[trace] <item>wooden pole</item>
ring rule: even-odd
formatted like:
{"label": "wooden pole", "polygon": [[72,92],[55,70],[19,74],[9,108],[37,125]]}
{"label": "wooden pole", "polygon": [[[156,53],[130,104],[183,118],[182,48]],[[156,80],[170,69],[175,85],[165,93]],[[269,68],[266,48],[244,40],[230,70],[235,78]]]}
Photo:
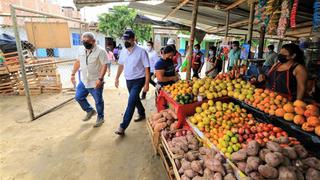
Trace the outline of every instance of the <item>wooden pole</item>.
{"label": "wooden pole", "polygon": [[[230,15],[230,11],[228,11],[230,10],[226,11],[226,16],[225,31],[225,41],[227,41],[228,35],[229,25]],[[224,59],[223,64],[222,70],[224,74],[225,71],[226,61],[226,59]]]}
{"label": "wooden pole", "polygon": [[261,30],[260,35],[259,41],[260,39],[258,53],[258,58],[262,58],[263,56],[264,45],[265,35],[266,31],[264,26]]}
{"label": "wooden pole", "polygon": [[188,49],[187,56],[188,63],[187,68],[186,78],[188,81],[191,77],[191,68],[193,47],[195,35],[196,25],[198,10],[199,0],[194,0],[194,2],[192,14],[192,19],[191,30],[190,41]]}
{"label": "wooden pole", "polygon": [[166,20],[167,18],[168,17],[174,14],[183,6],[189,2],[189,0],[184,0],[184,1],[177,6],[177,7],[164,17],[163,17],[162,21]]}
{"label": "wooden pole", "polygon": [[[255,4],[252,2],[251,1],[250,8],[250,14],[249,18],[248,31],[247,37],[246,39],[251,49],[252,41],[251,43],[252,39],[253,27],[254,16]],[[250,56],[250,52],[249,50],[249,54],[248,58],[250,58],[251,54]]]}

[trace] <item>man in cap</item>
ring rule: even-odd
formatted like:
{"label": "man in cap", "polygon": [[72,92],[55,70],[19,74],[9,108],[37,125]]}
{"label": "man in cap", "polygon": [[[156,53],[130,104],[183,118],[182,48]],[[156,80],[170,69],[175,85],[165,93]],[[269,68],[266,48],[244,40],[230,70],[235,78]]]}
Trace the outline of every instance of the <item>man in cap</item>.
{"label": "man in cap", "polygon": [[127,88],[129,92],[128,104],[123,118],[123,121],[118,129],[115,133],[119,135],[124,135],[126,129],[129,125],[134,113],[135,107],[138,109],[139,117],[133,121],[137,122],[144,120],[146,116],[145,114],[145,110],[141,102],[139,95],[143,87],[145,92],[149,91],[150,71],[150,66],[147,52],[143,48],[138,46],[135,42],[135,33],[131,30],[126,30],[123,36],[124,43],[126,48],[121,51],[119,58],[119,63],[118,70],[115,81],[115,85],[118,89],[119,83],[119,78],[123,70],[125,75]]}
{"label": "man in cap", "polygon": [[[81,80],[78,85],[76,91],[75,99],[80,105],[83,110],[87,112],[87,113],[83,121],[87,121],[98,112],[96,123],[93,127],[100,127],[104,122],[104,107],[103,94],[104,76],[107,70],[108,64],[110,64],[110,60],[107,58],[107,54],[105,50],[100,47],[96,45],[95,37],[93,33],[89,32],[85,32],[82,36],[82,41],[85,48],[81,52],[78,60],[74,64],[73,70],[71,76],[71,80],[74,85],[76,84],[75,77],[76,72],[81,68]],[[93,96],[97,112],[93,108],[88,102],[86,98],[89,93]]]}

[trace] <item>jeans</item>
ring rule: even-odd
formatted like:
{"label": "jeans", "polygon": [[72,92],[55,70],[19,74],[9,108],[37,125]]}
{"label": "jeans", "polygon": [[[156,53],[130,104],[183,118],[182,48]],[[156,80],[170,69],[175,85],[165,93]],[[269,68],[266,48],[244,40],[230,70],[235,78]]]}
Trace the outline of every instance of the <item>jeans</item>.
{"label": "jeans", "polygon": [[[151,84],[155,87],[156,86],[156,82],[153,82],[155,81],[151,79],[153,78],[150,78],[150,84]],[[152,77],[154,74],[152,71],[150,74],[150,77]]]}
{"label": "jeans", "polygon": [[78,103],[79,103],[81,107],[84,111],[89,112],[93,110],[92,106],[91,106],[87,100],[87,97],[89,93],[92,95],[95,101],[95,104],[97,112],[99,118],[103,118],[104,116],[104,102],[102,94],[103,94],[103,87],[99,88],[100,89],[90,88],[86,88],[82,82],[80,82],[77,87],[76,92],[75,98]]}
{"label": "jeans", "polygon": [[268,73],[272,66],[267,66],[263,65],[262,68],[264,74],[267,75],[268,75]]}
{"label": "jeans", "polygon": [[138,112],[140,116],[145,116],[145,110],[141,102],[139,95],[141,91],[144,86],[145,82],[145,78],[146,77],[132,80],[128,80],[126,81],[127,87],[129,94],[128,102],[126,110],[123,118],[123,122],[120,125],[121,128],[126,129],[129,125],[134,113],[135,107],[138,109]]}

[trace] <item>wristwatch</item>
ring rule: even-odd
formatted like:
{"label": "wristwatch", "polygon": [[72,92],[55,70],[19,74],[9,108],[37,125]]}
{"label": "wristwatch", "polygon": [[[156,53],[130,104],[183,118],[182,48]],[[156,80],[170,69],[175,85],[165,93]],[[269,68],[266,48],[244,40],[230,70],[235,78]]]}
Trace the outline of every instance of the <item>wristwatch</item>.
{"label": "wristwatch", "polygon": [[98,78],[98,81],[99,79],[102,83],[104,79],[102,78]]}

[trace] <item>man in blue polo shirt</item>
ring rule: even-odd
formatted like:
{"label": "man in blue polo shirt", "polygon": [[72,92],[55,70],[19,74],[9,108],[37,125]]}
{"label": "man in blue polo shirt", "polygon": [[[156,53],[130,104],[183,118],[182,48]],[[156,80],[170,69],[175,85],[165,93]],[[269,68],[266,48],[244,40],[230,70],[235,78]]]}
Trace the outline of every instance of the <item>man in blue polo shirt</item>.
{"label": "man in blue polo shirt", "polygon": [[137,107],[139,115],[139,118],[134,120],[137,122],[145,119],[146,115],[145,114],[145,110],[141,102],[139,95],[143,87],[145,92],[149,91],[150,71],[150,66],[147,52],[142,48],[138,46],[135,42],[135,33],[131,30],[126,30],[123,35],[123,39],[125,42],[125,49],[122,50],[119,57],[119,63],[118,70],[115,81],[115,85],[118,89],[119,83],[119,78],[123,70],[125,75],[126,80],[127,88],[129,92],[128,104],[123,118],[123,121],[118,129],[115,133],[119,135],[124,135],[125,130],[129,125],[134,113],[135,107]]}

